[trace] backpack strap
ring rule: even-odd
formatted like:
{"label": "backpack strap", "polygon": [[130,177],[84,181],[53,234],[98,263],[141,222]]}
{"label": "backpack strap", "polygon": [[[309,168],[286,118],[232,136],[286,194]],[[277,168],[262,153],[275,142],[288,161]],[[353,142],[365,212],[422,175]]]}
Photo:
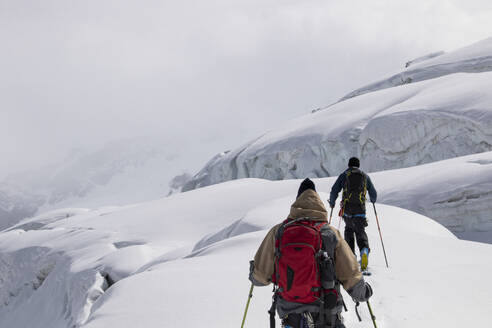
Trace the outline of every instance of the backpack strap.
{"label": "backpack strap", "polygon": [[359,195],[359,199],[361,203],[365,203],[365,198],[367,190],[367,176],[364,174],[363,173],[364,179],[363,189]]}
{"label": "backpack strap", "polygon": [[341,208],[344,209],[346,204],[350,198],[351,196],[349,193],[349,177],[352,171],[351,170],[347,170],[349,171],[345,172],[345,181],[342,194],[342,201]]}
{"label": "backpack strap", "polygon": [[277,303],[278,296],[277,292],[274,286],[274,294],[272,298],[272,305],[268,312],[270,317],[270,328],[275,328],[275,315]]}

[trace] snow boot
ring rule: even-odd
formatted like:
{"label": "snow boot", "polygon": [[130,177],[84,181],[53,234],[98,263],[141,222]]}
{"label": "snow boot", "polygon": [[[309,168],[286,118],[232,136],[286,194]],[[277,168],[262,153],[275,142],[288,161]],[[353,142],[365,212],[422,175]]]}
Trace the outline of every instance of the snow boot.
{"label": "snow boot", "polygon": [[368,265],[368,261],[369,249],[365,247],[365,248],[362,249],[360,253],[361,259],[361,271],[365,271],[366,270]]}

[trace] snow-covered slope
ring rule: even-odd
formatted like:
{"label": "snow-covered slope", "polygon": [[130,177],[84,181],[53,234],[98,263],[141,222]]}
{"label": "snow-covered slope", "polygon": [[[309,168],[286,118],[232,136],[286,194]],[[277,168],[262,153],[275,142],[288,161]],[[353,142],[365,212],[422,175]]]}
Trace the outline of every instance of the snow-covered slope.
{"label": "snow-covered slope", "polygon": [[492,94],[489,89],[492,84],[492,72],[476,74],[455,74],[435,79],[370,93],[341,102],[327,109],[295,119],[280,125],[273,130],[237,149],[215,156],[184,188],[188,190],[229,180],[247,177],[255,177],[275,180],[308,177],[325,177],[337,174],[346,168],[349,157],[358,155],[366,171],[373,171],[407,167],[460,156],[492,150]]}
{"label": "snow-covered slope", "polygon": [[121,205],[153,199],[166,195],[171,191],[177,191],[186,180],[187,174],[173,182],[173,186],[169,185],[174,176],[184,173],[183,169],[191,156],[185,153],[181,153],[157,142],[144,138],[138,138],[114,142],[106,145],[99,150],[92,152],[77,151],[72,153],[61,163],[41,168],[35,171],[12,175],[0,184],[0,230],[17,223],[21,219],[34,215],[39,212],[62,207],[93,207],[109,205]]}
{"label": "snow-covered slope", "polygon": [[[249,287],[248,265],[267,230],[285,217],[296,194],[299,182],[294,180],[277,182],[248,179],[234,181],[175,195],[152,202],[123,207],[85,211],[81,209],[54,212],[24,221],[14,228],[0,233],[0,327],[122,327],[237,327],[241,321]],[[374,217],[369,213],[370,225],[368,229],[372,250],[371,263],[374,273],[369,279],[375,291],[372,303],[380,327],[431,327],[486,326],[489,320],[487,310],[492,306],[490,285],[485,283],[492,264],[492,246],[459,240],[436,222],[417,214],[390,206],[378,205],[379,215],[390,267],[385,267]],[[271,298],[271,288],[256,288],[245,327],[259,327],[267,325],[267,311]],[[350,309],[345,315],[349,327],[372,327],[366,308],[361,308],[363,323],[358,323],[349,297],[344,297]],[[332,184],[333,178],[316,181],[317,185]],[[467,281],[457,297],[457,281]]]}
{"label": "snow-covered slope", "polygon": [[388,78],[375,82],[351,92],[342,98],[341,101],[367,93],[404,84],[417,82],[459,72],[474,73],[492,71],[492,37],[449,53],[438,52],[427,55],[408,62],[404,71],[397,73]]}

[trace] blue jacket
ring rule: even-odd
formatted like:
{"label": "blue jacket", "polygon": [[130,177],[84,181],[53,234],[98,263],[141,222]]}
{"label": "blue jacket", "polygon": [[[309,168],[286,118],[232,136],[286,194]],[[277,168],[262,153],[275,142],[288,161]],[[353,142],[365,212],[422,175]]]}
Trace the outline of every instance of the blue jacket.
{"label": "blue jacket", "polygon": [[[334,185],[333,185],[331,190],[329,204],[330,202],[330,207],[334,207],[335,205],[336,200],[340,191],[342,190],[345,185],[346,175],[347,171],[351,168],[349,168],[346,170],[341,174],[339,176]],[[367,190],[369,194],[370,200],[373,203],[375,203],[377,199],[377,192],[373,185],[371,180],[368,175],[364,173],[367,179]]]}

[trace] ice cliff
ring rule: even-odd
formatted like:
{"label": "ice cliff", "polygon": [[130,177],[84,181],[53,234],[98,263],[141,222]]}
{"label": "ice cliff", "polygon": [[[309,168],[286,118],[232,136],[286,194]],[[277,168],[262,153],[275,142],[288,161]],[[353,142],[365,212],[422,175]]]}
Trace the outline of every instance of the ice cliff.
{"label": "ice cliff", "polygon": [[492,95],[489,90],[492,83],[492,72],[479,73],[460,73],[369,93],[340,102],[326,109],[288,122],[235,150],[217,155],[185,186],[184,191],[238,178],[253,177],[274,180],[308,177],[325,177],[339,174],[346,166],[348,157],[359,156],[363,167],[367,172],[407,167],[492,150]]}

